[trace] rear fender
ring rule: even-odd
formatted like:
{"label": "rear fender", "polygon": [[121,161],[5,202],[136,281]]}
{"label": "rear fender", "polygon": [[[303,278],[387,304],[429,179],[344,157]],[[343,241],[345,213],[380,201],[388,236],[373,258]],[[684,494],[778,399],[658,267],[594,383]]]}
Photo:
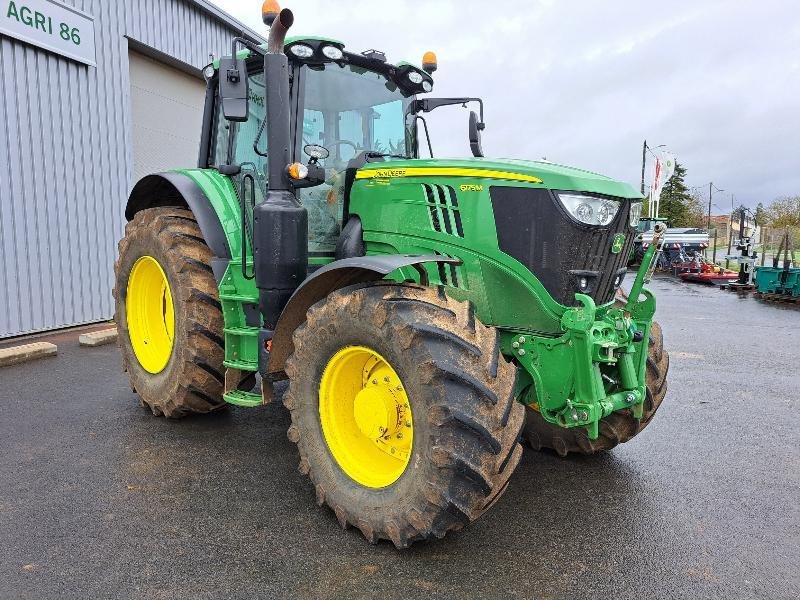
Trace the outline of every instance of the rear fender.
{"label": "rear fender", "polygon": [[268,364],[267,372],[272,376],[283,372],[287,358],[294,352],[292,336],[294,331],[305,322],[308,309],[314,304],[328,296],[332,292],[352,285],[381,280],[394,271],[404,267],[412,267],[419,273],[421,285],[428,285],[427,273],[422,265],[433,262],[457,265],[462,264],[460,260],[437,255],[412,256],[404,255],[375,255],[346,258],[332,262],[317,270],[302,283],[289,300],[280,317],[273,336],[268,363],[262,358],[261,365]]}
{"label": "rear fender", "polygon": [[217,278],[221,277],[228,260],[241,257],[241,218],[238,199],[229,177],[224,176],[211,169],[197,169],[157,173],[146,176],[136,183],[129,196],[125,212],[126,219],[130,221],[138,211],[156,207],[171,206],[186,208],[192,211],[205,240],[217,260],[213,266]]}

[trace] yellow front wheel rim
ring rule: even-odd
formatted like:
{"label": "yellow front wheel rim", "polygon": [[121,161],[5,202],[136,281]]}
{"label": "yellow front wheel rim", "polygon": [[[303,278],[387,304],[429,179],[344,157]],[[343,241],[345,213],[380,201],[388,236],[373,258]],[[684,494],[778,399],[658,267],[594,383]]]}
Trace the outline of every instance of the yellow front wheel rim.
{"label": "yellow front wheel rim", "polygon": [[171,291],[166,275],[157,260],[150,256],[142,256],[134,264],[128,280],[126,306],[126,313],[129,336],[135,354],[140,365],[147,371],[154,374],[161,372],[166,366],[172,353],[174,338],[174,310]]}
{"label": "yellow front wheel rim", "polygon": [[319,393],[319,408],[322,431],[331,454],[345,473],[359,484],[371,488],[381,488],[391,485],[402,475],[409,463],[413,441],[413,424],[411,407],[403,383],[388,361],[374,350],[361,346],[348,346],[338,351],[328,362],[321,378]]}

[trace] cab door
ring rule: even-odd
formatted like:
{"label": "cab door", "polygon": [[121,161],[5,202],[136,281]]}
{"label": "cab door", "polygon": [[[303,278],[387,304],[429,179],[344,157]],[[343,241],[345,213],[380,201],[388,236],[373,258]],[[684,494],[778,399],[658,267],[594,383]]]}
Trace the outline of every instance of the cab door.
{"label": "cab door", "polygon": [[[256,204],[263,201],[267,185],[268,170],[266,125],[262,130],[262,124],[266,116],[266,96],[263,63],[260,59],[248,62],[249,97],[247,121],[241,122],[226,121],[221,113],[221,102],[215,101],[214,120],[210,145],[210,167],[228,163],[229,155],[229,148],[232,148],[231,163],[240,165],[242,171],[232,178],[239,194],[244,193],[246,199],[251,203],[254,195]],[[261,135],[258,145],[258,152],[253,146],[260,129]],[[245,180],[256,182],[252,190],[249,184],[243,187]]]}

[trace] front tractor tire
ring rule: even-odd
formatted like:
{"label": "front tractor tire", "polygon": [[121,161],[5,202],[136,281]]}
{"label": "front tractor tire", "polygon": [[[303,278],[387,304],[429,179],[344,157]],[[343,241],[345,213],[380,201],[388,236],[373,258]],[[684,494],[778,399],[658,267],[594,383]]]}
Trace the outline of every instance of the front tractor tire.
{"label": "front tractor tire", "polygon": [[297,444],[300,457],[299,471],[312,479],[318,504],[330,506],[342,527],[356,526],[371,543],[389,539],[398,548],[458,530],[484,513],[503,493],[522,453],[520,439],[526,409],[514,399],[516,368],[500,355],[498,333],[475,319],[471,305],[449,299],[441,289],[382,283],[353,287],[335,292],[309,309],[307,321],[294,334],[294,351],[285,368],[291,382],[283,403],[292,413],[288,438]]}
{"label": "front tractor tire", "polygon": [[664,350],[663,335],[660,325],[654,321],[651,326],[646,371],[646,393],[641,420],[637,420],[630,410],[617,411],[600,420],[599,425],[599,438],[590,441],[584,427],[562,428],[545,420],[538,411],[529,408],[525,430],[525,436],[532,449],[539,450],[545,448],[553,450],[562,457],[572,454],[590,455],[609,450],[620,444],[630,440],[641,432],[650,422],[663,401],[667,391],[667,374],[669,366],[669,354]]}
{"label": "front tractor tire", "polygon": [[224,381],[223,358],[223,320],[216,282],[210,265],[211,253],[191,212],[180,208],[162,207],[139,211],[126,226],[125,235],[119,243],[119,257],[115,265],[116,284],[114,289],[115,317],[124,370],[128,373],[132,389],[138,393],[142,404],[148,406],[154,414],[171,418],[214,411],[226,405],[222,397]]}

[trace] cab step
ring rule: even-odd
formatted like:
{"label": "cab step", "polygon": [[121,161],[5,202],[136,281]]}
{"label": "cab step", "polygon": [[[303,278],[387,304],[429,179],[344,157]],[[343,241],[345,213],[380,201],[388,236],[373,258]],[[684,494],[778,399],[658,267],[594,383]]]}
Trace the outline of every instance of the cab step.
{"label": "cab step", "polygon": [[238,390],[223,393],[223,397],[226,402],[238,406],[251,408],[264,404],[263,399],[261,394],[256,394]]}
{"label": "cab step", "polygon": [[258,337],[260,329],[256,327],[247,326],[242,327],[226,327],[222,330],[226,334],[241,336]]}
{"label": "cab step", "polygon": [[257,361],[230,360],[226,360],[222,362],[226,368],[249,372],[256,372],[260,369]]}

